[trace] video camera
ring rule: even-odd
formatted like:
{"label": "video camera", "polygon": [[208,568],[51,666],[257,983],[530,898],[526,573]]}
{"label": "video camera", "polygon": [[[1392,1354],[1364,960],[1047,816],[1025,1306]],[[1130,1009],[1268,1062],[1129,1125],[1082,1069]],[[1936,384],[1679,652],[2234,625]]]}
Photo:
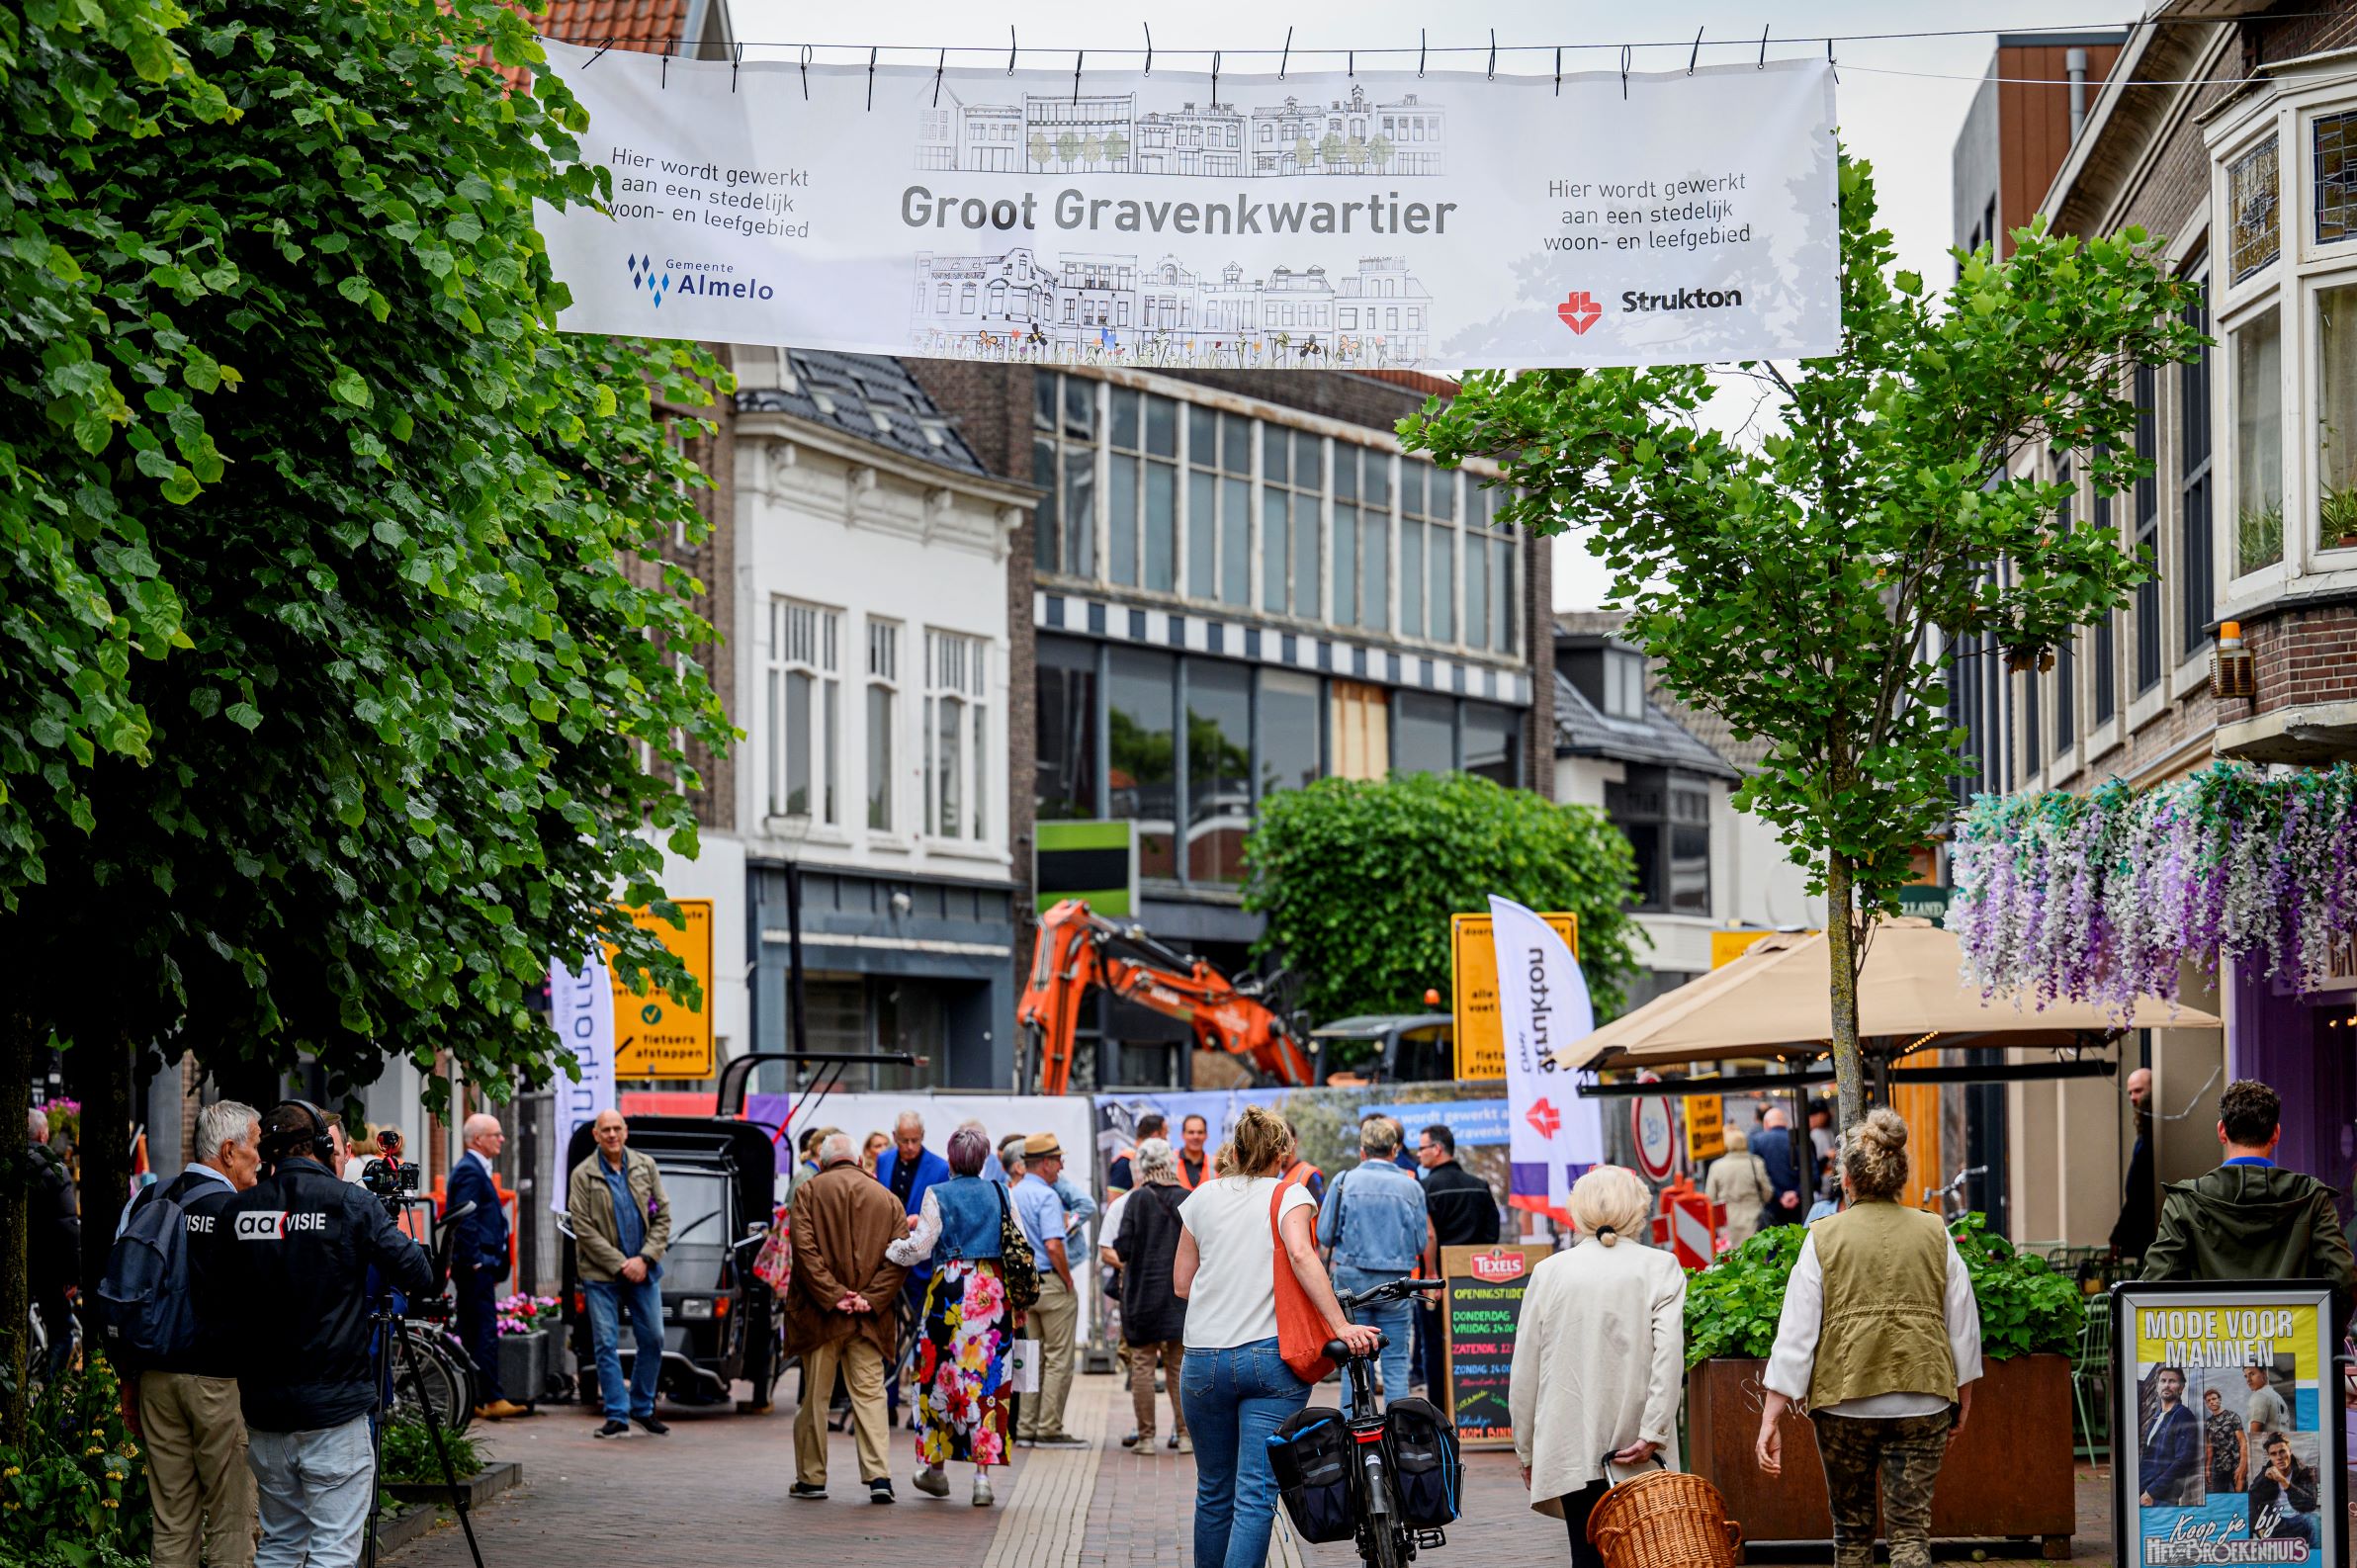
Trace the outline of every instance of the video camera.
{"label": "video camera", "polygon": [[362,1184],[391,1210],[396,1211],[407,1195],[418,1192],[420,1172],[417,1164],[372,1157],[364,1166],[362,1172]]}

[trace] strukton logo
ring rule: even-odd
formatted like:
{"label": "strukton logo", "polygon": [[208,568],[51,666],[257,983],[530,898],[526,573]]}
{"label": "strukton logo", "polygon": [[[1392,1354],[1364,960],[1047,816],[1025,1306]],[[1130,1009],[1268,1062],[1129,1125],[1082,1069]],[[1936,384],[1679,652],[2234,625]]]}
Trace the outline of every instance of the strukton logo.
{"label": "strukton logo", "polygon": [[1564,302],[1555,308],[1559,318],[1577,335],[1582,335],[1602,317],[1602,308],[1589,292],[1583,290],[1570,293]]}
{"label": "strukton logo", "polygon": [[1561,1116],[1549,1099],[1543,1097],[1534,1102],[1527,1114],[1527,1119],[1541,1136],[1550,1140],[1554,1138],[1561,1125]]}
{"label": "strukton logo", "polygon": [[658,271],[655,262],[650,256],[634,255],[625,258],[634,290],[644,288],[655,307],[659,308],[670,287],[671,275],[667,269]]}

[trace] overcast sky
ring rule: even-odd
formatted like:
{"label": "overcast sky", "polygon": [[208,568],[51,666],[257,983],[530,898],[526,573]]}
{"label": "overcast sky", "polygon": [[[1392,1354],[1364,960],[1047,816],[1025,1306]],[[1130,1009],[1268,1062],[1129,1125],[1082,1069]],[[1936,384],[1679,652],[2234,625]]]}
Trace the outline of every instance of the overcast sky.
{"label": "overcast sky", "polygon": [[[1182,51],[1222,49],[1224,71],[1269,70],[1275,63],[1234,51],[1280,45],[1290,25],[1295,61],[1326,66],[1318,51],[1357,48],[1361,67],[1397,68],[1411,62],[1365,50],[1415,45],[1421,27],[1434,46],[1486,44],[1493,28],[1501,45],[1681,42],[1634,52],[1634,69],[1683,68],[1698,28],[1703,30],[1702,61],[1757,56],[1762,27],[1771,28],[1771,57],[1823,53],[1825,37],[1976,27],[1992,31],[1964,37],[1845,42],[1837,44],[1839,129],[1848,147],[1876,167],[1883,220],[1896,239],[1900,262],[1939,282],[1950,276],[1951,150],[1976,85],[1989,66],[1996,30],[2015,27],[2109,26],[2098,13],[2132,8],[2062,0],[1982,0],[1970,7],[1920,0],[1803,0],[1772,7],[1666,0],[1622,8],[1556,0],[1492,0],[1472,5],[1419,6],[1400,0],[1308,0],[1289,8],[1255,0],[1193,0],[1181,7],[1049,4],[1006,0],[994,9],[966,0],[896,0],[889,6],[818,8],[785,0],[730,0],[742,40],[850,47],[985,45],[1003,48],[1011,23],[1027,65],[1082,50],[1109,65],[1136,66],[1143,22],[1152,24],[1158,66],[1206,70],[1209,56],[1180,57]],[[1562,609],[1596,607],[1605,587],[1601,572],[1575,540],[1555,545],[1555,603]],[[1552,55],[1501,53],[1500,72],[1551,73]],[[1566,53],[1565,70],[1610,68],[1614,50]],[[1461,69],[1487,65],[1481,56],[1433,56],[1433,67]]]}

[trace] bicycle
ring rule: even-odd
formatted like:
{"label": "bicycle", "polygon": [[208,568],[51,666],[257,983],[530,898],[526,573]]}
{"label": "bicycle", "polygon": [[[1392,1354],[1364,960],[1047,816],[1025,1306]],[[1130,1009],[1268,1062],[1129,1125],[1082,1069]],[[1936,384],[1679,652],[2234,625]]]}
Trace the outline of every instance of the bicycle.
{"label": "bicycle", "polygon": [[1960,1206],[1955,1213],[1949,1212],[1949,1200],[1959,1195],[1969,1178],[1987,1174],[1988,1166],[1980,1165],[1961,1169],[1946,1186],[1937,1188],[1927,1187],[1923,1189],[1923,1200],[1928,1205],[1938,1203],[1935,1210],[1945,1222],[1953,1222],[1964,1217],[1969,1207]]}
{"label": "bicycle", "polygon": [[[1345,1419],[1358,1463],[1352,1475],[1357,1524],[1354,1546],[1366,1568],[1403,1568],[1423,1549],[1445,1545],[1444,1530],[1405,1524],[1394,1474],[1384,1411],[1369,1366],[1389,1339],[1380,1335],[1375,1350],[1353,1356],[1339,1339],[1326,1344],[1325,1352],[1350,1380],[1350,1414]],[[1357,1293],[1338,1293],[1337,1300],[1348,1318],[1357,1309],[1385,1305],[1443,1288],[1443,1280],[1403,1278]]]}

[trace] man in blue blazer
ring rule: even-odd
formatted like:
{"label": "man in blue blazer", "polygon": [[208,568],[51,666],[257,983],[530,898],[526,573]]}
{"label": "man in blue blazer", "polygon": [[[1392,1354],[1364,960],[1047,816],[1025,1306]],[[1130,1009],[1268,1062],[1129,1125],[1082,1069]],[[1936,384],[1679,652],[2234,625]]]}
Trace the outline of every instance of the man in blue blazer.
{"label": "man in blue blazer", "polygon": [[[462,1128],[466,1152],[447,1178],[444,1213],[474,1202],[475,1210],[453,1224],[450,1271],[456,1294],[458,1332],[476,1366],[479,1398],[476,1415],[493,1421],[526,1413],[523,1406],[509,1402],[501,1385],[495,1305],[500,1285],[509,1271],[510,1224],[497,1189],[493,1162],[504,1145],[503,1128],[494,1116],[481,1112],[469,1117]],[[521,1391],[531,1398],[538,1391]]]}
{"label": "man in blue blazer", "polygon": [[2187,1380],[2183,1369],[2164,1365],[2154,1376],[2157,1403],[2141,1437],[2139,1472],[2140,1506],[2187,1506],[2201,1500],[2194,1494],[2202,1444],[2200,1427],[2190,1408],[2183,1401]]}
{"label": "man in blue blazer", "polygon": [[[878,1155],[876,1178],[892,1190],[912,1222],[920,1212],[926,1190],[950,1177],[952,1173],[944,1157],[924,1148],[925,1128],[920,1114],[905,1110],[895,1122],[893,1147]],[[909,1270],[903,1290],[920,1321],[933,1264],[928,1257]],[[898,1377],[887,1378],[888,1403],[897,1422]]]}

